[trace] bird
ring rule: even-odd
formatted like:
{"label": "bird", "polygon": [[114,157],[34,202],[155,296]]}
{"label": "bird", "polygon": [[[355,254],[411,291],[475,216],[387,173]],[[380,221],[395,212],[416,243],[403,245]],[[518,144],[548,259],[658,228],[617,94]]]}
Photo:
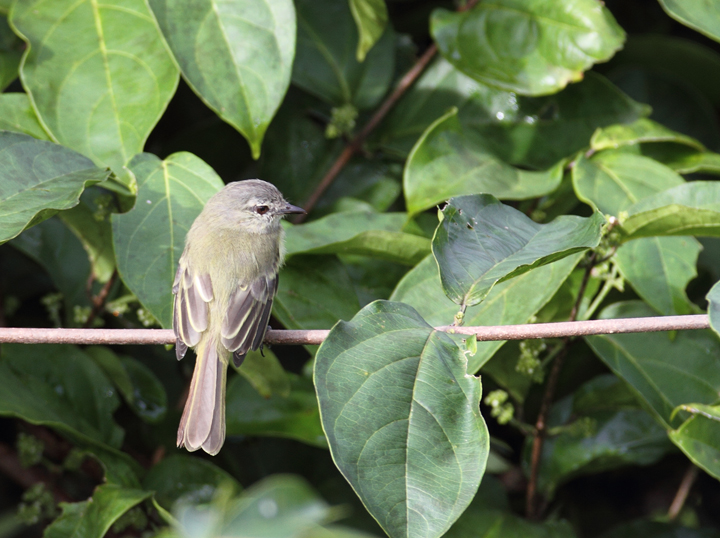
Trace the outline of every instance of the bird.
{"label": "bird", "polygon": [[209,454],[216,455],[225,443],[225,390],[228,364],[231,356],[235,366],[239,367],[250,350],[261,350],[278,285],[278,272],[284,261],[284,233],[280,221],[287,214],[304,214],[305,210],[287,202],[275,186],[258,178],[229,183],[210,198],[188,231],[173,285],[173,328],[176,339],[176,358],[181,361],[189,348],[194,348],[197,358],[184,410],[178,427],[177,446],[193,452],[201,448]]}

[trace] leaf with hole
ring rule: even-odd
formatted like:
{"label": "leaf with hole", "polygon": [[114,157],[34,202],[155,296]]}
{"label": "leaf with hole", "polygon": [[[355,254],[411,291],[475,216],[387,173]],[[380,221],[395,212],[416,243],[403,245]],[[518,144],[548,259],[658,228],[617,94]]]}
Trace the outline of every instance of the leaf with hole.
{"label": "leaf with hole", "polygon": [[489,435],[479,411],[481,388],[479,379],[467,375],[465,356],[446,334],[434,331],[410,306],[393,302],[377,301],[367,306],[349,322],[342,322],[335,326],[317,353],[314,376],[323,425],[335,463],[373,516],[390,536],[438,537],[445,533],[471,501],[483,476],[489,447]]}
{"label": "leaf with hole", "polygon": [[534,222],[522,212],[501,203],[491,195],[475,195],[452,198],[442,212],[443,218],[432,241],[433,253],[437,261],[444,290],[450,299],[462,307],[475,305],[482,301],[497,283],[513,278],[533,269],[598,245],[605,220],[601,214],[595,213],[590,217],[562,216],[547,224],[539,224]]}

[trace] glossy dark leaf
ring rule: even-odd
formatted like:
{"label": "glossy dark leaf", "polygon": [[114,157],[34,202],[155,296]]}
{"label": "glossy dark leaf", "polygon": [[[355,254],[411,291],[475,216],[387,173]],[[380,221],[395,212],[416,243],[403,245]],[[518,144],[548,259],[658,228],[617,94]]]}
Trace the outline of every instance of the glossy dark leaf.
{"label": "glossy dark leaf", "polygon": [[482,301],[497,283],[517,276],[533,269],[595,246],[599,244],[604,217],[599,212],[588,218],[572,216],[563,216],[546,225],[535,223],[523,213],[509,206],[504,205],[490,195],[477,195],[452,198],[443,211],[443,218],[433,239],[433,254],[437,260],[444,289],[448,296],[459,305],[472,306]]}
{"label": "glossy dark leaf", "polygon": [[[403,181],[406,204],[410,215],[418,213],[454,196],[484,193],[503,199],[524,199],[537,197],[550,193],[558,187],[562,178],[564,161],[546,171],[538,172],[522,170],[509,165],[497,158],[488,148],[484,139],[471,129],[463,128],[457,109],[453,109],[434,123],[425,131],[411,151],[405,168]],[[437,178],[445,178],[441,183]]]}
{"label": "glossy dark leaf", "polygon": [[554,93],[568,84],[580,80],[584,71],[597,62],[609,59],[623,45],[625,34],[606,7],[592,0],[580,0],[573,3],[570,10],[563,5],[540,1],[498,0],[491,3],[481,3],[467,11],[459,13],[438,9],[431,16],[431,33],[444,57],[465,73],[483,83],[527,95],[542,95]]}
{"label": "glossy dark leaf", "polygon": [[367,306],[351,321],[336,325],[317,353],[314,377],[323,424],[335,463],[371,513],[390,536],[440,537],[470,504],[484,471],[490,439],[479,411],[480,382],[466,372],[467,362],[462,351],[443,333],[437,333],[410,307],[401,303],[378,301]]}

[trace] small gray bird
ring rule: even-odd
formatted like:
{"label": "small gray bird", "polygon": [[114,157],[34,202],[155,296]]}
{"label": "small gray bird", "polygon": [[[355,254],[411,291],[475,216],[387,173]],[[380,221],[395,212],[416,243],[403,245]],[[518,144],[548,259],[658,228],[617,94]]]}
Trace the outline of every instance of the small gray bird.
{"label": "small gray bird", "polygon": [[240,365],[248,351],[258,349],[262,345],[278,284],[278,271],[284,259],[284,234],[279,222],[285,214],[306,213],[303,209],[288,203],[273,185],[258,179],[233,182],[211,197],[189,230],[174,282],[173,329],[176,336],[176,355],[178,360],[183,359],[188,347],[195,348],[197,359],[185,407],[178,430],[177,445],[191,451],[201,448],[211,455],[218,454],[225,440],[225,389],[227,368],[231,354],[236,367]]}

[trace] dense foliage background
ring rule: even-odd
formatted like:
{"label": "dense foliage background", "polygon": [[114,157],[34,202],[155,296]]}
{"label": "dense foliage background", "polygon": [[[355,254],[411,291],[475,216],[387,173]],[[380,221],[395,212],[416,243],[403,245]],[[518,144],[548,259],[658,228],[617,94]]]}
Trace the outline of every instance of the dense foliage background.
{"label": "dense foliage background", "polygon": [[192,536],[345,537],[375,536],[720,537],[720,340],[710,330],[484,344],[431,329],[455,322],[466,326],[703,313],[719,326],[720,234],[720,5],[694,0],[482,0],[465,4],[419,0],[106,0],[1,0],[0,5],[0,273],[0,327],[170,327],[172,281],[186,231],[208,198],[229,181],[258,177],[276,184],[289,201],[310,210],[306,223],[286,223],[288,259],[282,271],[271,327],[335,329],[322,347],[278,347],[251,356],[228,380],[226,445],[216,458],[175,449],[175,434],[192,370],[192,357],[177,363],[173,350],[155,346],[2,345],[0,349],[0,537]]}

